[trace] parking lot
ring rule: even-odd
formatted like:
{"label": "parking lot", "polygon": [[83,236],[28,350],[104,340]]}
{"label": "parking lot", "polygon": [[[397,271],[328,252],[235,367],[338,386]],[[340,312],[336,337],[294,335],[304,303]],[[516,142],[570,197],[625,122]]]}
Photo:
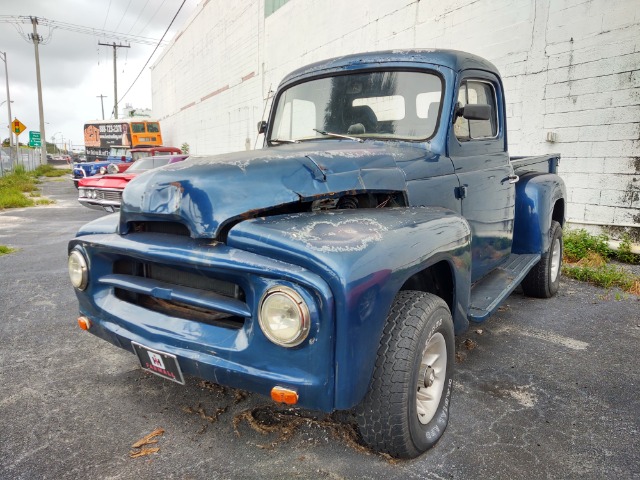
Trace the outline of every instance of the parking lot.
{"label": "parking lot", "polygon": [[[453,399],[449,427],[436,447],[413,461],[394,461],[363,449],[350,427],[322,414],[275,408],[269,399],[189,378],[185,387],[142,372],[135,356],[80,330],[77,325],[77,302],[67,274],[67,243],[79,226],[104,214],[80,206],[69,178],[45,180],[42,193],[57,202],[52,206],[0,211],[0,243],[20,250],[0,258],[0,479],[134,479],[291,478],[426,479],[639,478],[640,380],[640,302],[637,296],[622,295],[563,278],[558,296],[549,300],[529,299],[515,292],[497,314],[459,338]],[[131,459],[132,444],[160,427],[165,432],[157,438],[158,452]]]}

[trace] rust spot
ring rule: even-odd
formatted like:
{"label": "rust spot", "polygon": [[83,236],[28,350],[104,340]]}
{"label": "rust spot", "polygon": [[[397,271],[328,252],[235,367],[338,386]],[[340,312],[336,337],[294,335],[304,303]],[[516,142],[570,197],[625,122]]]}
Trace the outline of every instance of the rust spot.
{"label": "rust spot", "polygon": [[176,187],[182,194],[184,192],[184,188],[182,184],[179,182],[173,182],[169,185]]}

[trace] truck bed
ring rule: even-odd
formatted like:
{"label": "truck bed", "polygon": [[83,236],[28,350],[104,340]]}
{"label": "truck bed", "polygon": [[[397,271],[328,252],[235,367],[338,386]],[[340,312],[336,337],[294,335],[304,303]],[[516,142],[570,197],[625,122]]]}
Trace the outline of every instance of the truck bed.
{"label": "truck bed", "polygon": [[526,172],[557,173],[557,168],[560,158],[560,154],[556,153],[537,156],[513,156],[509,158],[516,174],[522,174]]}

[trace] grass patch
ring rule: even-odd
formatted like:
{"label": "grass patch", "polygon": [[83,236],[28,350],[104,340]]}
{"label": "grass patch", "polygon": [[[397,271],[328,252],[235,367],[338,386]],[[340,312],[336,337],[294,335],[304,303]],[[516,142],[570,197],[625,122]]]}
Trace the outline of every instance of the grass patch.
{"label": "grass patch", "polygon": [[20,190],[3,188],[4,187],[0,186],[0,209],[29,207],[35,205],[35,203],[32,199],[25,196]]}
{"label": "grass patch", "polygon": [[563,268],[563,273],[568,276],[577,280],[588,282],[608,289],[614,287],[618,287],[630,293],[634,286],[640,279],[619,267],[607,264],[597,267],[576,265],[565,265]]}
{"label": "grass patch", "polygon": [[591,254],[596,254],[601,256],[606,259],[610,258],[613,253],[606,242],[609,240],[608,236],[603,234],[595,236],[590,234],[584,229],[578,230],[567,230],[563,232],[564,254],[566,260],[571,263],[579,261],[587,257]]}
{"label": "grass patch", "polygon": [[611,250],[607,243],[609,239],[607,235],[592,235],[581,229],[564,232],[564,265],[562,270],[565,275],[576,280],[588,282],[608,289],[613,288],[619,288],[625,291],[640,296],[640,278],[624,269],[607,263],[611,258],[624,263],[635,264],[640,263],[640,256],[631,252],[631,243],[628,236],[624,238],[618,251]]}
{"label": "grass patch", "polygon": [[1,245],[0,246],[0,256],[12,253],[16,251],[16,249],[7,246]]}
{"label": "grass patch", "polygon": [[71,169],[57,169],[50,165],[46,164],[45,165],[41,165],[36,168],[34,172],[35,176],[55,177],[59,177],[71,174]]}
{"label": "grass patch", "polygon": [[70,174],[70,170],[62,170],[56,169],[50,165],[44,165],[38,166],[33,172],[27,172],[23,165],[17,165],[13,172],[0,178],[0,209],[28,207],[38,205],[47,205],[53,203],[51,200],[40,198],[34,201],[33,198],[41,197],[36,184],[41,183],[38,176],[57,177]]}

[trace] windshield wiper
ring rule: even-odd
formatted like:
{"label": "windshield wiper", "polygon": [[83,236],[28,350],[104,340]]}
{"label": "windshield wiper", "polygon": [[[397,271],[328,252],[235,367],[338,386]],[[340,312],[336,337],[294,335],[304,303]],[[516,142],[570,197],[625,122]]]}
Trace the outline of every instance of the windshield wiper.
{"label": "windshield wiper", "polygon": [[270,139],[269,142],[272,143],[301,143],[297,140],[281,139]]}
{"label": "windshield wiper", "polygon": [[323,135],[328,136],[347,139],[359,142],[360,143],[364,142],[364,140],[360,138],[345,135],[324,131],[313,128],[313,130]]}

